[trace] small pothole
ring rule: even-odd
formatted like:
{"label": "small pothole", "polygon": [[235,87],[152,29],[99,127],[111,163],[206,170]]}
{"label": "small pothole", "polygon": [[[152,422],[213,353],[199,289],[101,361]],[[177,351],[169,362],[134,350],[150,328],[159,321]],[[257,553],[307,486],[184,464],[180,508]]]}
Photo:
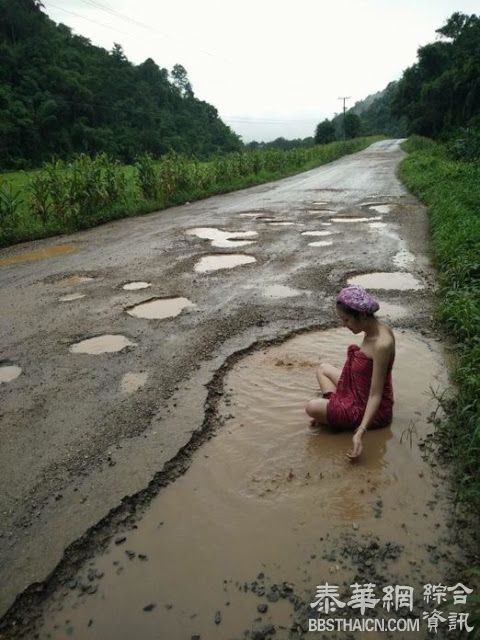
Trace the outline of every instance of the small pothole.
{"label": "small pothole", "polygon": [[308,242],[308,246],[317,247],[325,247],[333,245],[333,241],[328,241],[325,240],[321,241],[317,241],[309,243]]}
{"label": "small pothole", "polygon": [[122,351],[124,349],[131,346],[136,346],[136,344],[124,336],[119,334],[104,334],[102,335],[86,339],[71,345],[70,352],[75,353],[97,355],[104,353],[110,353]]}
{"label": "small pothole", "polygon": [[337,222],[346,223],[372,222],[375,221],[382,220],[382,216],[378,216],[376,217],[344,217],[332,218],[331,221],[337,223]]}
{"label": "small pothole", "polygon": [[187,235],[194,235],[202,239],[206,239],[211,241],[213,247],[224,248],[230,248],[243,246],[251,244],[256,241],[250,238],[253,238],[259,235],[256,231],[224,231],[217,228],[209,227],[198,227],[187,230]]}
{"label": "small pothole", "polygon": [[68,302],[80,299],[86,296],[84,295],[86,294],[76,293],[71,293],[73,294],[68,294],[59,298],[60,303],[61,302]]}
{"label": "small pothole", "polygon": [[124,284],[122,288],[127,291],[140,290],[151,287],[151,283],[144,281],[134,281]]}
{"label": "small pothole", "polygon": [[326,231],[306,231],[301,233],[302,236],[314,237],[327,236],[332,235],[333,232],[324,230]]}
{"label": "small pothole", "polygon": [[244,254],[219,254],[215,255],[203,256],[197,263],[194,268],[196,272],[201,273],[224,269],[228,269],[255,262],[257,260],[252,256]]}
{"label": "small pothole", "polygon": [[155,298],[133,306],[127,309],[127,313],[132,316],[139,318],[152,319],[161,319],[175,317],[181,313],[186,308],[196,306],[190,300],[184,297],[171,297],[169,298]]}
{"label": "small pothole", "polygon": [[416,290],[423,289],[424,285],[409,272],[374,272],[369,274],[357,275],[349,278],[347,282],[351,285],[359,285],[368,289],[403,290]]}
{"label": "small pothole", "polygon": [[381,214],[387,214],[391,211],[392,207],[393,206],[385,204],[381,204],[379,205],[371,205],[370,204],[369,209],[377,212]]}
{"label": "small pothole", "polygon": [[61,284],[72,285],[87,283],[92,281],[96,278],[89,276],[76,275],[72,275],[65,278],[60,281]]}
{"label": "small pothole", "polygon": [[15,365],[0,365],[0,384],[10,382],[19,377],[22,372],[21,368]]}

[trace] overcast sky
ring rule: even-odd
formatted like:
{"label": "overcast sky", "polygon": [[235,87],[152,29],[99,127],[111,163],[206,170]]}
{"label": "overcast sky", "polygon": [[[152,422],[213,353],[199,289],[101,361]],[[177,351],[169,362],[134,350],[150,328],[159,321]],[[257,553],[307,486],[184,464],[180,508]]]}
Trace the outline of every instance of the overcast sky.
{"label": "overcast sky", "polygon": [[150,57],[160,66],[169,70],[178,62],[186,68],[196,96],[214,105],[225,122],[247,142],[253,139],[268,141],[280,136],[291,138],[313,135],[316,123],[342,110],[341,96],[349,96],[347,107],[371,94],[383,89],[391,81],[399,78],[404,69],[415,62],[417,47],[436,40],[435,32],[453,12],[478,13],[480,0],[302,0],[122,0],[43,0],[47,14],[56,22],[62,22],[97,45],[111,49],[114,42],[121,44],[129,60],[137,64]]}

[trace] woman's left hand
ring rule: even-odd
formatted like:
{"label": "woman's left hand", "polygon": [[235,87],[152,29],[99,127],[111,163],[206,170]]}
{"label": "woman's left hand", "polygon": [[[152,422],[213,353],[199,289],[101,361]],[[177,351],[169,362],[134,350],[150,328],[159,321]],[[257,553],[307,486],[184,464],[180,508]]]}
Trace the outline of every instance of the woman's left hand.
{"label": "woman's left hand", "polygon": [[363,448],[362,442],[362,438],[364,431],[360,430],[355,432],[352,440],[353,444],[353,447],[351,451],[347,452],[347,456],[350,461],[356,460],[361,455]]}

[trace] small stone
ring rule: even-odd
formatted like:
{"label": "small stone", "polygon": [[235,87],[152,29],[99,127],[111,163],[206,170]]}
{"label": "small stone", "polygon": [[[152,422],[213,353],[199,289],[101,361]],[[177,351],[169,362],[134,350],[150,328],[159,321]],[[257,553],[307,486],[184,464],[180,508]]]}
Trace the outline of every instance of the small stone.
{"label": "small stone", "polygon": [[148,612],[152,611],[156,606],[154,603],[151,603],[143,607],[143,611]]}
{"label": "small stone", "polygon": [[221,613],[220,611],[216,611],[214,618],[214,621],[216,625],[219,625],[221,623],[222,619]]}
{"label": "small stone", "polygon": [[126,536],[120,536],[115,539],[115,544],[117,545],[121,544],[126,541]]}
{"label": "small stone", "polygon": [[268,610],[268,606],[266,603],[262,603],[257,606],[257,608],[258,612],[263,614],[267,612]]}

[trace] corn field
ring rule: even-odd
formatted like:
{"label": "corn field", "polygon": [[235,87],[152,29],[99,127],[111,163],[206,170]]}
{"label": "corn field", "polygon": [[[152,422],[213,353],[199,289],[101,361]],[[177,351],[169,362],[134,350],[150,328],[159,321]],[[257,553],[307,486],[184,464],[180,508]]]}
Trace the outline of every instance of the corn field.
{"label": "corn field", "polygon": [[41,170],[22,175],[22,188],[17,188],[5,178],[0,177],[0,246],[92,226],[108,220],[162,208],[175,204],[275,179],[331,161],[343,155],[360,150],[372,142],[371,138],[359,138],[353,140],[284,151],[268,149],[232,153],[203,162],[171,152],[156,161],[149,153],[138,157],[132,167],[123,166],[103,153],[93,157],[83,154],[68,162],[57,160],[45,164]]}

